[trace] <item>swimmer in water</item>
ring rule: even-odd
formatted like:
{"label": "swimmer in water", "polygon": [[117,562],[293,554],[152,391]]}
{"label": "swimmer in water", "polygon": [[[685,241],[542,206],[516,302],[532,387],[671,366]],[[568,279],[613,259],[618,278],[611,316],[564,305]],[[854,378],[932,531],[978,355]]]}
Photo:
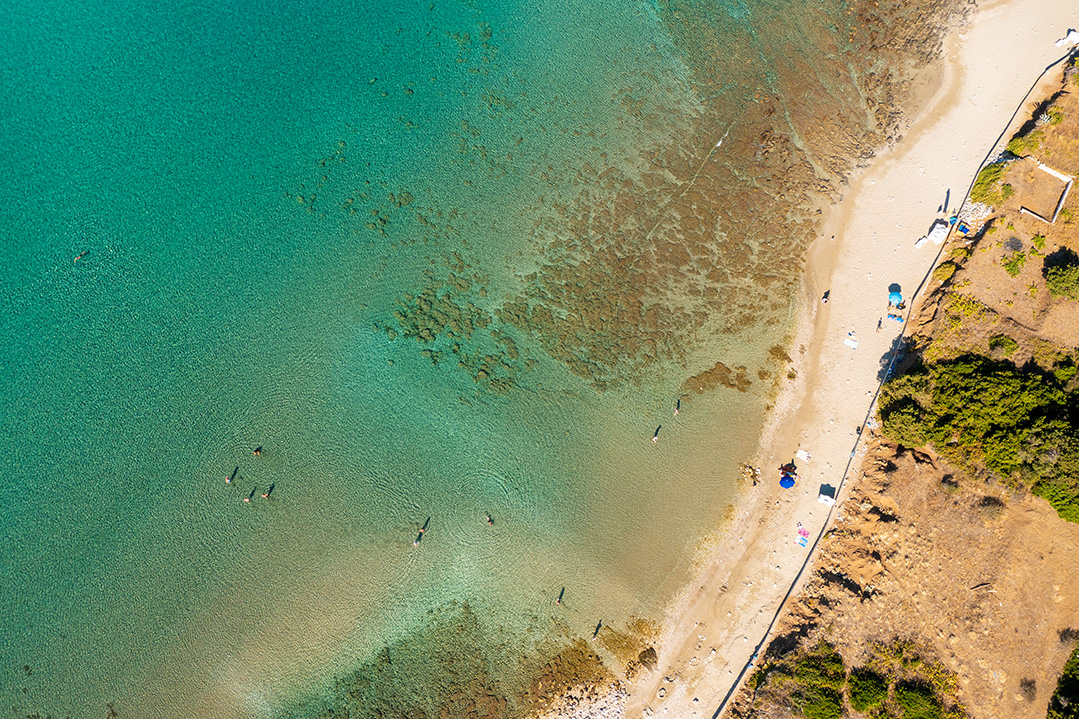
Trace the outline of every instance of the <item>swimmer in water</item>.
{"label": "swimmer in water", "polygon": [[561,605],[564,595],[565,591],[565,587],[562,587],[559,595],[555,603],[557,605]]}
{"label": "swimmer in water", "polygon": [[679,413],[680,407],[680,398],[676,400],[676,404],[674,410],[674,414],[676,417]]}
{"label": "swimmer in water", "polygon": [[275,486],[274,482],[273,484],[272,482],[267,492],[261,495],[263,499],[269,499],[270,496]]}
{"label": "swimmer in water", "polygon": [[419,544],[423,537],[429,524],[431,518],[428,517],[423,526],[419,529],[419,533],[413,543],[413,546],[417,546]]}
{"label": "swimmer in water", "polygon": [[257,485],[255,486],[254,486],[250,493],[248,497],[243,500],[245,502],[250,502],[251,499],[254,495],[257,489]]}
{"label": "swimmer in water", "polygon": [[492,526],[494,525],[493,519],[490,514],[486,514],[485,516],[485,520],[487,525]]}
{"label": "swimmer in water", "polygon": [[74,258],[73,263],[77,263],[79,259],[81,259],[90,253],[90,250],[85,250],[76,257]]}
{"label": "swimmer in water", "polygon": [[661,425],[656,428],[654,435],[652,439],[653,443],[658,443],[658,435],[661,428]]}
{"label": "swimmer in water", "polygon": [[225,482],[231,484],[236,477],[238,472],[239,467],[237,466],[234,470],[231,476],[226,477]]}
{"label": "swimmer in water", "polygon": [[260,456],[262,451],[262,446],[260,445],[254,449],[253,454],[256,456]]}
{"label": "swimmer in water", "polygon": [[591,641],[593,641],[597,638],[598,634],[598,633],[602,627],[602,621],[601,619],[599,623],[598,623],[592,636]]}

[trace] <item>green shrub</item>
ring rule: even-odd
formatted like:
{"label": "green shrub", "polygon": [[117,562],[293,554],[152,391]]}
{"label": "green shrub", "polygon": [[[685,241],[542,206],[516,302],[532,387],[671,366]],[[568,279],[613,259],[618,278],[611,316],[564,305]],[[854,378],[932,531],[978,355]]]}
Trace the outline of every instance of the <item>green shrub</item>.
{"label": "green shrub", "polygon": [[1050,116],[1050,125],[1059,125],[1065,118],[1065,114],[1062,109],[1053,107],[1046,113]]}
{"label": "green shrub", "polygon": [[842,689],[846,678],[846,674],[842,659],[838,652],[828,643],[822,642],[809,653],[800,659],[795,667],[794,674],[796,679],[800,685],[810,685],[827,687],[838,690]]}
{"label": "green shrub", "polygon": [[[1028,485],[1034,493],[1045,498],[1065,520],[1079,522],[1079,393],[1066,393],[1055,375],[1044,376],[1037,370],[1025,371],[975,355],[924,365],[883,385],[879,406],[882,430],[887,437],[908,447],[930,444],[942,455],[975,475],[987,471],[1005,480]],[[998,346],[1005,347],[1007,343],[999,339]]]}
{"label": "green shrub", "polygon": [[1015,277],[1021,272],[1027,258],[1026,254],[1022,252],[1014,252],[1001,258],[1000,264],[1010,276]]}
{"label": "green shrub", "polygon": [[947,281],[954,275],[958,268],[955,262],[949,260],[944,262],[943,262],[934,269],[932,275],[932,279],[937,282],[942,283]]}
{"label": "green shrub", "polygon": [[1004,356],[1010,356],[1018,348],[1018,343],[1013,339],[1005,335],[997,335],[989,338],[989,348],[992,353],[996,354],[998,353]]}
{"label": "green shrub", "polygon": [[1074,377],[1079,369],[1072,360],[1069,358],[1058,365],[1053,371],[1054,375],[1059,382],[1063,385]]}
{"label": "green shrub", "polygon": [[855,710],[863,713],[877,708],[886,701],[888,694],[888,681],[879,674],[867,669],[857,670],[851,674],[848,685],[848,695],[851,705]]}
{"label": "green shrub", "polygon": [[846,673],[842,658],[834,648],[826,642],[822,642],[798,660],[794,667],[794,677],[797,687],[795,694],[795,702],[807,719],[840,719],[843,713],[842,692],[846,679]]}
{"label": "green shrub", "polygon": [[1035,235],[1031,238],[1031,242],[1039,251],[1043,251],[1045,248],[1045,235]]}
{"label": "green shrub", "polygon": [[901,711],[901,718],[906,719],[942,719],[942,709],[931,688],[919,685],[897,685],[895,689],[895,700]]}
{"label": "green shrub", "polygon": [[970,318],[979,319],[984,313],[984,305],[969,295],[957,293],[950,295],[945,311],[953,311],[957,312],[964,318]]}
{"label": "green shrub", "polygon": [[1046,268],[1046,284],[1052,296],[1063,296],[1073,299],[1079,299],[1079,265],[1063,265]]}
{"label": "green shrub", "polygon": [[1066,664],[1057,685],[1056,691],[1050,700],[1046,719],[1079,719],[1079,647],[1077,647]]}
{"label": "green shrub", "polygon": [[1006,167],[1004,163],[998,163],[987,166],[980,171],[975,181],[970,193],[971,200],[989,205],[999,204],[1002,200],[999,184],[1004,175]]}
{"label": "green shrub", "polygon": [[901,405],[890,406],[887,414],[883,416],[882,427],[884,434],[897,443],[906,447],[921,447],[929,442],[923,428],[923,413],[920,406],[911,400]]}
{"label": "green shrub", "polygon": [[1005,183],[1001,185],[1001,199],[1006,200],[1014,195],[1014,188],[1011,184]]}
{"label": "green shrub", "polygon": [[1044,136],[1043,131],[1034,131],[1022,137],[1015,137],[1007,144],[1006,150],[1019,158],[1030,154],[1038,149]]}
{"label": "green shrub", "polygon": [[801,707],[803,715],[808,719],[841,719],[843,715],[843,706],[841,694],[835,690],[827,687],[815,687],[805,694]]}

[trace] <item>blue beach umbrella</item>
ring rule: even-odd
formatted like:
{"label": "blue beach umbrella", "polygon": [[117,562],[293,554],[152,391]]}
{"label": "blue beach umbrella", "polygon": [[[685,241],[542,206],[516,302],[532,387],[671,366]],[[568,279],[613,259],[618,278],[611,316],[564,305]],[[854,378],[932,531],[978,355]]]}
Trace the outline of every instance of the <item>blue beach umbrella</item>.
{"label": "blue beach umbrella", "polygon": [[889,295],[889,302],[893,305],[898,305],[903,303],[903,298],[900,292],[891,292]]}
{"label": "blue beach umbrella", "polygon": [[788,475],[784,475],[780,481],[780,486],[785,489],[792,488],[795,484],[795,480]]}

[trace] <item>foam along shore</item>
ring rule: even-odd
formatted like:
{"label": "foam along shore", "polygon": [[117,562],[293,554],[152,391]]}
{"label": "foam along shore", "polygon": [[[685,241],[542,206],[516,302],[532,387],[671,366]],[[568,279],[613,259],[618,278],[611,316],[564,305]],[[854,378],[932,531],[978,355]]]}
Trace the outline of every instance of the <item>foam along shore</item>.
{"label": "foam along shore", "polygon": [[[860,455],[857,431],[867,418],[884,356],[890,353],[903,325],[887,320],[889,288],[896,284],[908,300],[931,267],[939,246],[914,247],[917,240],[928,232],[948,196],[950,210],[957,210],[985,155],[1008,125],[1014,130],[1031,112],[1027,102],[1012,123],[1012,115],[1037,77],[1067,50],[1053,44],[1079,23],[1079,7],[1071,0],[1009,0],[980,4],[962,28],[951,33],[944,46],[944,61],[918,115],[910,120],[904,137],[851,179],[848,193],[827,213],[819,238],[810,249],[803,285],[803,315],[791,352],[800,379],[785,389],[763,435],[758,460],[763,480],[757,487],[747,487],[733,519],[702,563],[698,576],[671,602],[657,646],[658,668],[642,674],[630,688],[625,716],[712,717],[757,647],[825,522],[830,507],[817,501],[821,484],[838,486],[849,461],[855,473]],[[799,480],[793,489],[780,490],[778,468],[801,449],[810,452],[809,460],[797,460]],[[799,545],[799,529],[809,529],[808,548]],[[1046,82],[1059,80],[1060,66],[1047,75]],[[856,350],[843,341],[850,336],[858,338]],[[824,291],[830,291],[828,304],[819,302]]]}

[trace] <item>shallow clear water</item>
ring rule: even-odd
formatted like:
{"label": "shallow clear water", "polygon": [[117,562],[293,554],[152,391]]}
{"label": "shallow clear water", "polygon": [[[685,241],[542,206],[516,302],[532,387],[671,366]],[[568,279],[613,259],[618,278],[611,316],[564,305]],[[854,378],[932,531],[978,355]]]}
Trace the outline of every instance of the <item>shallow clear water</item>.
{"label": "shallow clear water", "polygon": [[[737,464],[751,455],[777,364],[766,355],[790,323],[797,256],[807,233],[801,215],[766,216],[776,200],[775,173],[812,175],[812,162],[770,163],[764,95],[784,93],[784,55],[816,46],[841,7],[818,8],[792,29],[768,3],[520,2],[352,3],[68,3],[17,0],[4,17],[10,40],[0,48],[5,132],[0,138],[0,291],[3,356],[0,510],[0,694],[17,711],[94,716],[112,702],[122,716],[270,716],[370,661],[387,642],[446,643],[428,612],[469,605],[483,629],[470,642],[490,649],[488,673],[509,689],[521,676],[520,657],[633,616],[656,617],[683,580],[698,539],[717,525],[733,495]],[[684,383],[717,362],[747,367],[749,392],[719,386],[698,396]],[[838,103],[852,99],[841,62],[832,67]]]}

